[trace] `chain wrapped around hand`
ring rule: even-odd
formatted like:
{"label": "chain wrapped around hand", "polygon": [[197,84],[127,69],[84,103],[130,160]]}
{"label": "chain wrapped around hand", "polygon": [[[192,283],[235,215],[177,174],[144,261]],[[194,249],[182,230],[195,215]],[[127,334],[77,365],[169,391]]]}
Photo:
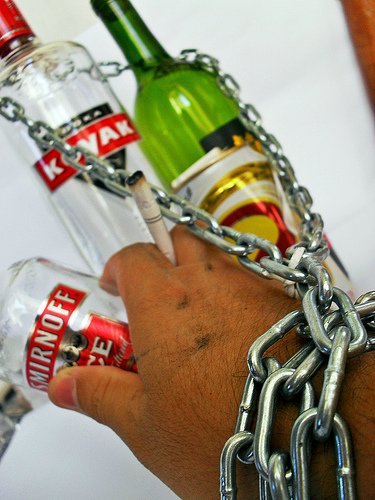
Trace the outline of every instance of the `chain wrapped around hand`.
{"label": "chain wrapped around hand", "polygon": [[[312,199],[307,189],[299,185],[293,169],[276,138],[264,129],[258,111],[250,104],[243,103],[239,97],[240,87],[233,77],[223,72],[215,58],[191,48],[181,52],[177,60],[196,65],[216,76],[218,84],[224,94],[236,102],[241,120],[248,131],[261,143],[263,151],[277,175],[289,206],[301,222],[300,229],[300,243],[288,249],[284,258],[276,245],[253,234],[244,234],[222,225],[207,212],[194,206],[186,200],[159,187],[151,186],[164,217],[175,223],[184,225],[197,236],[238,258],[241,265],[260,276],[283,281],[288,295],[299,296],[303,307],[287,315],[254,342],[248,353],[249,374],[246,381],[233,436],[225,443],[221,458],[220,492],[223,500],[237,498],[236,473],[236,461],[255,465],[259,474],[259,490],[261,499],[308,499],[308,469],[309,447],[306,436],[323,442],[331,435],[335,435],[335,452],[338,464],[337,480],[340,498],[351,499],[355,497],[353,478],[353,459],[348,428],[336,410],[347,357],[355,356],[374,350],[375,292],[369,292],[358,299],[354,305],[343,291],[332,286],[331,278],[322,264],[330,253],[323,235],[323,221],[320,215],[311,211]],[[131,195],[124,184],[129,172],[116,169],[108,162],[81,147],[70,146],[53,129],[43,122],[32,120],[20,104],[7,97],[0,97],[0,114],[10,122],[22,122],[37,145],[43,148],[56,148],[78,172],[85,173],[101,181],[112,191],[125,197]],[[290,439],[290,451],[270,453],[268,442],[277,409],[276,398],[277,394],[289,398],[301,394],[301,411],[293,426]],[[265,351],[295,328],[309,340],[307,344],[281,367],[279,360],[264,357]],[[310,378],[325,361],[327,366],[318,405],[314,407],[314,396]],[[98,66],[108,69],[102,77],[118,76],[129,67],[114,62],[105,62]],[[252,261],[248,256],[257,249],[261,249],[267,254],[258,262]],[[254,410],[255,393],[259,394],[255,431],[251,432]]]}

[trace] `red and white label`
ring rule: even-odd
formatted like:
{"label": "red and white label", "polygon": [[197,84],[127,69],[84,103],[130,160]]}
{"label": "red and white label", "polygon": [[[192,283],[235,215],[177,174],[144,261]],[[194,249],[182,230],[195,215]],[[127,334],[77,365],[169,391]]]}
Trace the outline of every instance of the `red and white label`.
{"label": "red and white label", "polygon": [[68,327],[69,321],[72,315],[79,305],[85,298],[88,295],[84,292],[59,284],[53,291],[42,310],[39,314],[32,330],[27,350],[26,363],[26,378],[30,387],[41,390],[47,391],[48,384],[54,374],[55,363],[59,350],[60,344]]}
{"label": "red and white label", "polygon": [[82,332],[85,336],[88,342],[87,346],[81,353],[77,364],[81,366],[96,365],[108,365],[120,368],[129,371],[129,370],[136,371],[132,346],[130,340],[128,325],[103,316],[92,314],[89,317],[87,326]]}
{"label": "red and white label", "polygon": [[131,371],[137,371],[127,324],[93,313],[89,314],[82,322],[82,328],[71,329],[72,316],[87,296],[87,293],[59,283],[44,304],[32,329],[27,347],[25,373],[27,382],[30,387],[43,391],[47,391],[48,385],[58,368],[64,365],[63,351],[69,346],[69,340],[72,334],[81,335],[85,340],[83,347],[78,349],[78,358],[74,364],[79,366],[100,365],[108,365]]}
{"label": "red and white label", "polygon": [[[70,146],[81,146],[100,157],[106,157],[117,152],[133,141],[139,140],[140,136],[130,120],[124,113],[113,114],[100,119],[80,129],[79,132],[67,138],[66,141]],[[35,167],[48,187],[52,192],[71,177],[77,175],[77,170],[63,160],[62,155],[58,150],[53,149],[45,153],[42,157],[35,165]],[[84,164],[83,158],[79,162]]]}

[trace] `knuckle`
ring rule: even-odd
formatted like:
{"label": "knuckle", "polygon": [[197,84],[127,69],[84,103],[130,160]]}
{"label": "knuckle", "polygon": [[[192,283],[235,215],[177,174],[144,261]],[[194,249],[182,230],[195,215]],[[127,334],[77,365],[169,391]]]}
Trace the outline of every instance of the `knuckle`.
{"label": "knuckle", "polygon": [[103,275],[104,273],[108,280],[108,276],[112,277],[114,273],[118,268],[121,262],[122,249],[116,253],[111,256],[106,263],[104,271]]}
{"label": "knuckle", "polygon": [[183,226],[178,224],[176,224],[171,231],[171,234],[177,235],[186,233],[187,229]]}
{"label": "knuckle", "polygon": [[114,396],[114,388],[109,377],[101,377],[97,379],[94,387],[90,387],[90,391],[82,391],[80,392],[78,387],[78,398],[80,405],[85,412],[86,413],[99,422],[106,425],[110,425],[109,417],[107,409],[111,409]]}
{"label": "knuckle", "polygon": [[137,269],[137,266],[141,265],[146,255],[151,255],[153,250],[154,245],[151,243],[138,243],[140,242],[126,246],[111,256],[107,262],[104,271],[104,276],[108,277],[116,281],[117,277],[124,273],[128,273]]}
{"label": "knuckle", "polygon": [[123,262],[124,258],[130,254],[134,254],[136,255],[154,246],[152,243],[137,242],[132,244],[125,246],[109,258],[108,264],[115,266]]}
{"label": "knuckle", "polygon": [[177,281],[172,282],[167,283],[169,284],[167,292],[169,297],[168,303],[175,309],[178,310],[184,310],[189,308],[192,304],[192,298],[191,294],[188,289],[184,283]]}

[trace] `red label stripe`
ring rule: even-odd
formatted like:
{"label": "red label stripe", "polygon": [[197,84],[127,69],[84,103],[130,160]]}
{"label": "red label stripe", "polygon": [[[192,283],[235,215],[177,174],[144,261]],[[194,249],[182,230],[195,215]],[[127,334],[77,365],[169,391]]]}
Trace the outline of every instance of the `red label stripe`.
{"label": "red label stripe", "polygon": [[60,344],[67,329],[69,321],[72,315],[82,301],[86,297],[86,293],[61,284],[59,284],[53,291],[39,315],[32,330],[27,351],[26,364],[26,378],[30,387],[41,390],[47,391],[48,384],[54,374],[54,366],[58,353]]}
{"label": "red label stripe", "polygon": [[[115,153],[130,143],[141,138],[130,120],[124,113],[107,116],[83,128],[76,134],[65,140],[71,146],[81,146],[100,157],[105,157]],[[55,149],[47,151],[35,165],[35,167],[50,190],[53,191],[71,177],[77,174],[77,170],[64,161],[60,152]],[[81,158],[80,163],[84,164],[84,160]]]}

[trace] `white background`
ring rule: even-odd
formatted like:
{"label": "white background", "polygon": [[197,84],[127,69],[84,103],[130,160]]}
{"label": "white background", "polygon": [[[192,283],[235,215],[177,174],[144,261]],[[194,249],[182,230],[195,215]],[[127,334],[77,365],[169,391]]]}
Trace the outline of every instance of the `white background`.
{"label": "white background", "polygon": [[[339,0],[263,0],[219,0],[214,3],[207,0],[135,0],[134,4],[160,40],[174,56],[182,49],[195,47],[217,57],[226,71],[232,73],[241,85],[243,99],[254,104],[262,114],[265,128],[276,135],[293,165],[300,183],[309,188],[314,200],[314,209],[323,215],[329,237],[350,273],[358,293],[375,288],[374,250],[375,172],[374,122],[359,73]],[[86,418],[45,404],[25,418],[0,466],[0,497],[9,500],[41,500],[75,498],[95,500],[105,497],[112,500],[170,498],[171,494],[138,464],[127,449],[112,432]],[[23,160],[8,146],[0,131],[1,158],[0,177],[0,232],[1,236],[0,261],[3,268],[15,261],[29,256],[40,255],[81,267],[85,266],[32,176],[19,167]],[[86,45],[97,60],[122,60],[120,52],[90,10],[89,1],[77,0],[64,1],[18,0],[18,4],[42,39],[48,41],[74,37]],[[134,95],[134,85],[130,74],[113,81],[113,87],[130,112]]]}

